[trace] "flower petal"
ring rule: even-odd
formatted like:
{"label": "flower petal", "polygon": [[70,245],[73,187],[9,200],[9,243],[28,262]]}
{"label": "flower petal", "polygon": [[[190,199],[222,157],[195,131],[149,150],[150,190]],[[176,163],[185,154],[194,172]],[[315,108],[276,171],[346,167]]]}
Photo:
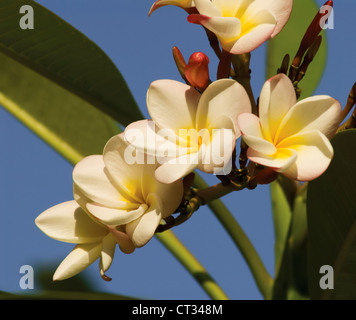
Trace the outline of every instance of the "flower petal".
{"label": "flower petal", "polygon": [[248,146],[257,151],[264,154],[271,155],[276,152],[276,148],[270,141],[266,140],[261,129],[260,123],[260,119],[256,116],[250,113],[242,113],[238,118],[238,124],[242,133],[244,140]]}
{"label": "flower petal", "polygon": [[115,228],[108,227],[119,246],[121,251],[127,254],[128,254],[132,253],[135,249],[135,247],[128,235],[124,232]]}
{"label": "flower petal", "polygon": [[38,216],[35,221],[36,224],[40,230],[50,237],[60,241],[79,244],[97,242],[101,241],[101,239],[107,235],[108,231],[107,229],[94,222],[80,206],[74,201],[68,201],[49,208]]}
{"label": "flower petal", "polygon": [[116,246],[116,242],[112,234],[110,233],[103,239],[102,243],[102,247],[100,259],[99,263],[99,267],[100,273],[102,278],[106,280],[112,280],[106,276],[105,273],[110,267],[112,263],[115,251]]}
{"label": "flower petal", "polygon": [[222,43],[229,42],[233,40],[237,40],[240,35],[241,31],[241,24],[240,20],[235,17],[211,17],[206,15],[198,14],[192,14],[188,16],[188,22],[198,24],[200,24],[215,34]]}
{"label": "flower petal", "polygon": [[214,16],[218,17],[222,15],[221,12],[218,7],[214,5],[211,1],[203,0],[195,0],[195,5],[200,14],[210,16]]}
{"label": "flower petal", "polygon": [[92,203],[88,203],[86,206],[88,211],[95,217],[100,220],[103,224],[111,226],[115,226],[125,224],[134,220],[141,216],[147,209],[147,204],[141,204],[137,209],[129,210],[118,209],[105,207]]}
{"label": "flower petal", "polygon": [[81,244],[77,245],[62,262],[57,269],[53,277],[53,281],[59,280],[63,280],[67,279],[76,275],[85,269],[100,257],[102,247],[102,243],[100,241],[99,243]]}
{"label": "flower petal", "polygon": [[216,129],[212,130],[212,134],[211,141],[208,145],[203,145],[199,148],[202,153],[203,151],[202,162],[200,165],[199,163],[198,169],[208,173],[221,174],[219,173],[230,174],[232,167],[232,161],[231,163],[232,153],[236,144],[236,136],[233,130],[228,128],[224,129]]}
{"label": "flower petal", "polygon": [[280,144],[282,148],[286,148],[293,149],[297,154],[297,158],[295,163],[283,173],[285,175],[294,180],[309,181],[318,177],[326,170],[330,163],[333,156],[333,149],[331,144],[327,138],[323,134],[318,131],[312,131],[310,132],[304,132],[295,136],[290,137],[286,139]]}
{"label": "flower petal", "polygon": [[107,174],[102,156],[98,155],[94,155],[86,157],[82,160],[74,167],[73,174],[73,181],[86,197],[93,201],[109,207],[124,208],[128,205],[128,201],[125,198],[112,183]]}
{"label": "flower petal", "polygon": [[[237,119],[239,114],[246,112],[251,112],[251,106],[249,98],[244,88],[234,80],[228,79],[220,79],[209,85],[202,95],[198,105],[197,116],[197,122],[196,126],[199,130],[211,127],[216,120],[224,116],[231,119],[234,124],[236,133],[238,132]],[[212,128],[219,129],[217,126]]]}
{"label": "flower petal", "polygon": [[286,75],[282,74],[278,74],[267,81],[264,85],[261,92],[259,102],[259,115],[263,132],[265,136],[272,143],[283,118],[296,102],[296,94],[292,83]]}
{"label": "flower petal", "polygon": [[170,129],[178,135],[179,129],[186,128],[194,128],[196,109],[201,95],[193,88],[180,82],[172,80],[157,80],[151,84],[147,93],[147,102],[148,110],[155,124],[161,129]]}
{"label": "flower petal", "polygon": [[276,153],[273,155],[269,155],[256,151],[252,148],[248,148],[247,153],[248,157],[251,161],[270,168],[278,172],[283,172],[288,168],[293,165],[297,158],[297,153],[293,150],[285,148],[278,148]]}
{"label": "flower petal", "polygon": [[179,179],[173,182],[168,184],[160,182],[153,176],[154,181],[150,182],[146,180],[152,180],[152,176],[146,178],[142,183],[144,187],[150,185],[151,182],[154,186],[150,188],[146,187],[144,191],[146,200],[146,204],[151,205],[148,201],[152,192],[159,198],[162,203],[161,213],[163,218],[165,218],[173,213],[177,209],[181,202],[183,198],[183,182]]}
{"label": "flower petal", "polygon": [[157,180],[163,183],[169,184],[180,179],[185,176],[192,172],[198,166],[199,162],[199,153],[195,152],[178,157],[167,161],[157,168],[155,172],[155,176]]}
{"label": "flower petal", "polygon": [[[135,150],[128,150],[125,154],[125,160],[132,164],[134,161],[144,163],[150,160],[150,163],[160,162],[160,158],[175,157],[178,153],[178,149],[182,149],[177,144],[186,142],[172,130],[166,128],[164,129],[159,129],[159,127],[155,126],[154,121],[150,120],[141,120],[132,123],[125,128],[125,138]],[[137,156],[137,152],[144,152],[153,158],[147,159],[140,155]],[[134,152],[135,156],[131,156]]]}
{"label": "flower petal", "polygon": [[180,7],[184,9],[193,7],[194,5],[194,1],[192,0],[157,0],[151,7],[151,8],[148,15],[150,16],[154,11],[163,6],[170,5],[174,5]]}
{"label": "flower petal", "polygon": [[111,182],[120,193],[122,193],[127,200],[127,202],[135,202],[142,203],[141,182],[142,171],[144,170],[146,166],[145,159],[139,156],[143,163],[138,164],[130,162],[129,155],[127,154],[132,154],[129,145],[125,140],[124,132],[111,138],[104,147],[103,157],[107,172],[110,178]]}
{"label": "flower petal", "polygon": [[234,54],[241,54],[253,51],[255,49],[270,38],[274,30],[276,25],[274,16],[270,12],[266,10],[262,10],[252,16],[241,19],[241,33],[239,34],[239,38],[232,41],[221,41],[221,44],[224,49]]}
{"label": "flower petal", "polygon": [[137,219],[131,222],[126,225],[126,232],[131,239],[135,247],[141,247],[145,245],[153,236],[157,227],[161,220],[161,211],[162,205],[160,202],[159,198],[152,194],[152,199],[149,199],[151,205],[144,215]]}
{"label": "flower petal", "polygon": [[284,139],[290,136],[304,132],[318,130],[330,139],[335,133],[340,123],[341,109],[340,103],[336,100],[328,96],[323,95],[319,96],[313,96],[300,101],[291,108],[284,118],[280,126],[278,136],[278,141],[280,142]]}
{"label": "flower petal", "polygon": [[286,24],[290,16],[292,10],[293,4],[293,0],[256,0],[249,6],[247,14],[265,9],[272,13],[275,17],[276,21],[276,27],[272,35],[272,37],[276,36]]}

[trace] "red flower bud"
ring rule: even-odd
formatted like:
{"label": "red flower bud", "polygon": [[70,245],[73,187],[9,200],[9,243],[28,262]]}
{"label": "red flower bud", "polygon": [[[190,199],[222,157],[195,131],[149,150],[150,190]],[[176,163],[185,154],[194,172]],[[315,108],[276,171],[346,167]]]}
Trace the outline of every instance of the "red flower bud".
{"label": "red flower bud", "polygon": [[209,59],[205,54],[201,52],[195,52],[190,56],[188,63],[185,68],[185,76],[191,85],[200,89],[205,89],[209,83],[209,67],[208,69]]}

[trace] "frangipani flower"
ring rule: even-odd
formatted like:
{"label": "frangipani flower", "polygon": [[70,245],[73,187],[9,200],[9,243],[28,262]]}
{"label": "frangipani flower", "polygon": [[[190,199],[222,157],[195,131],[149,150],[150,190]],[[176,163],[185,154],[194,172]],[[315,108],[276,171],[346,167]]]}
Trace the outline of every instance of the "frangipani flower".
{"label": "frangipani flower", "polygon": [[65,202],[48,209],[37,217],[36,224],[47,235],[57,240],[77,244],[73,251],[68,255],[58,268],[54,276],[54,280],[62,280],[73,276],[83,270],[100,257],[100,272],[103,278],[111,264],[115,250],[116,243],[124,253],[131,253],[138,247],[145,245],[152,237],[162,218],[166,218],[176,210],[182,200],[183,194],[183,185],[181,180],[169,185],[158,182],[154,177],[155,164],[141,164],[129,165],[125,160],[125,152],[129,146],[123,141],[123,134],[112,137],[105,146],[103,155],[93,155],[85,158],[78,163],[73,170],[74,190],[74,201]]}
{"label": "frangipani flower", "polygon": [[147,94],[147,104],[152,120],[143,120],[132,123],[125,129],[125,137],[132,146],[153,156],[161,165],[156,170],[155,175],[158,180],[165,183],[170,183],[185,176],[197,168],[208,173],[215,173],[222,168],[227,166],[240,133],[237,123],[237,118],[240,113],[251,112],[250,100],[244,88],[234,80],[222,79],[211,83],[202,94],[190,86],[173,80],[159,80],[152,83]]}
{"label": "frangipani flower", "polygon": [[282,173],[292,179],[303,181],[309,181],[318,177],[326,170],[333,156],[333,149],[328,139],[334,135],[338,127],[340,121],[341,107],[338,101],[328,96],[323,95],[310,97],[297,102],[294,88],[288,77],[283,74],[279,74],[267,81],[263,87],[259,102],[259,118],[252,114],[240,114],[238,121],[244,140],[248,144],[247,156],[251,161],[273,169],[274,171]]}
{"label": "frangipani flower", "polygon": [[195,6],[199,13],[188,16],[188,22],[200,24],[215,34],[219,40],[223,49],[233,54],[241,54],[249,52],[255,49],[268,39],[277,35],[288,21],[292,8],[293,0],[199,0],[195,0]]}
{"label": "frangipani flower", "polygon": [[185,9],[193,8],[195,6],[194,4],[194,0],[156,0],[154,4],[152,6],[149,12],[149,15],[151,15],[154,11],[163,6],[170,5],[174,5],[182,8]]}

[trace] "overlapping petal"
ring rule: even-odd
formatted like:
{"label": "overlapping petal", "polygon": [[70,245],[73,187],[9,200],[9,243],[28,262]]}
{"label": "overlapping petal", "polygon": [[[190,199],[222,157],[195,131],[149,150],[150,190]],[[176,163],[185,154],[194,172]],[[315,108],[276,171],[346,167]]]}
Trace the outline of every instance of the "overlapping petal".
{"label": "overlapping petal", "polygon": [[60,241],[80,244],[98,242],[108,233],[108,230],[93,221],[77,203],[76,201],[68,201],[49,208],[38,216],[35,221],[36,225],[48,236]]}
{"label": "overlapping petal", "polygon": [[99,243],[78,244],[67,256],[62,262],[57,269],[53,277],[53,281],[59,280],[63,280],[67,279],[76,275],[85,269],[99,258],[101,254],[102,244],[101,242],[97,242]]}
{"label": "overlapping petal", "polygon": [[153,236],[162,218],[162,204],[159,198],[154,194],[149,195],[149,200],[151,204],[146,213],[139,218],[131,222],[126,225],[126,232],[129,236],[136,247],[141,247],[145,245]]}

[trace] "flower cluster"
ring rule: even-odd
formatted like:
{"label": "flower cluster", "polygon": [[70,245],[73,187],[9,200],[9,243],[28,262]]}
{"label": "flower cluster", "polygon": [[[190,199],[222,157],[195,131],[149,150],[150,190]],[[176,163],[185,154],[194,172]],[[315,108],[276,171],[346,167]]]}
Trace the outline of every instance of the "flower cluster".
{"label": "flower cluster", "polygon": [[[80,272],[96,260],[100,258],[100,273],[105,280],[109,278],[104,274],[110,267],[117,243],[122,252],[129,253],[144,245],[153,237],[160,222],[175,213],[184,202],[183,178],[197,169],[205,172],[228,176],[235,168],[236,141],[242,134],[242,139],[247,146],[246,154],[252,167],[268,168],[277,174],[281,173],[291,179],[302,181],[309,181],[319,176],[326,170],[333,156],[333,149],[329,141],[339,127],[341,110],[340,103],[328,96],[315,96],[297,102],[296,89],[289,77],[281,72],[265,83],[260,94],[257,111],[252,108],[252,100],[245,87],[236,80],[227,78],[211,81],[209,74],[209,58],[204,53],[194,53],[186,64],[180,52],[175,47],[174,54],[177,66],[186,83],[170,80],[160,80],[152,82],[147,93],[147,106],[151,119],[134,122],[125,128],[125,132],[112,138],[107,142],[102,155],[89,156],[78,163],[73,170],[74,200],[57,205],[43,212],[36,220],[37,226],[49,236],[57,240],[77,244],[73,250],[57,269],[53,279],[66,279]],[[234,55],[249,53],[270,38],[276,36],[287,22],[292,9],[292,0],[157,0],[152,7],[150,13],[165,5],[176,5],[189,12],[188,21],[199,24],[214,34],[220,43],[222,51]],[[252,172],[248,180],[255,179]]]}

